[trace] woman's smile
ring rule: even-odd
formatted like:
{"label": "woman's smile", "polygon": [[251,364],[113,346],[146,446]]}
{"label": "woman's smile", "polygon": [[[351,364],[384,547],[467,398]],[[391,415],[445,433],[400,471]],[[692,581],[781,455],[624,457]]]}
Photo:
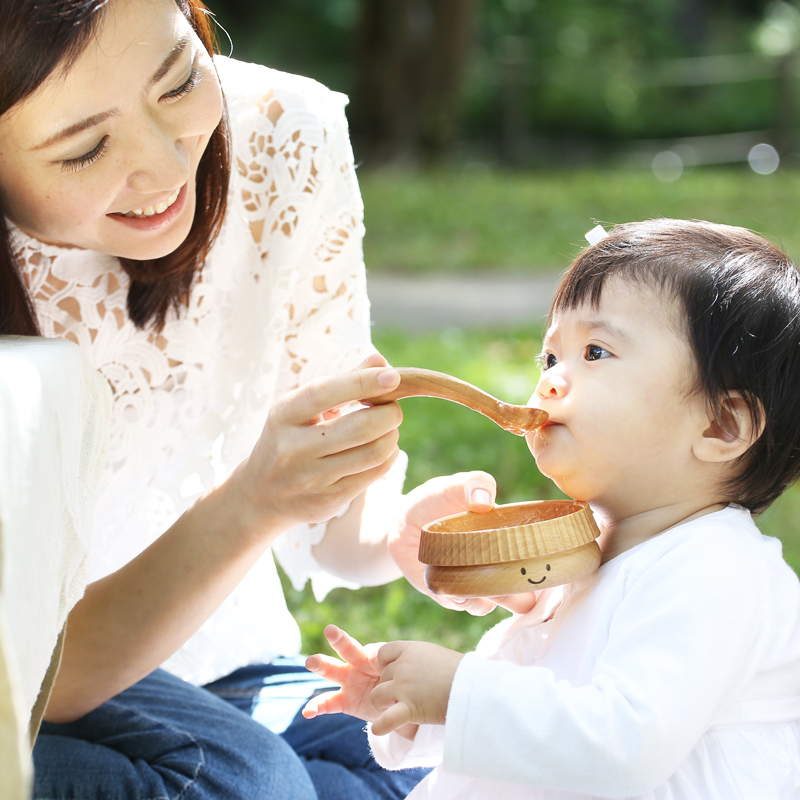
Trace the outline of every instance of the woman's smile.
{"label": "woman's smile", "polygon": [[179,188],[165,201],[124,213],[124,216],[133,217],[139,217],[144,216],[148,217],[163,213],[168,208],[177,200],[180,190]]}
{"label": "woman's smile", "polygon": [[176,191],[165,201],[149,206],[124,213],[114,213],[107,215],[110,219],[118,221],[131,228],[142,231],[156,230],[168,225],[180,216],[186,206],[187,190],[188,184],[184,184],[180,189]]}

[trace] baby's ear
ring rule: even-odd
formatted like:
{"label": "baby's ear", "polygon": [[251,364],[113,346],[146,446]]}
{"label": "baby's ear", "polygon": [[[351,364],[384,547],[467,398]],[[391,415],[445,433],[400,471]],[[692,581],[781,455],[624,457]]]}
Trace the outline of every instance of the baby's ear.
{"label": "baby's ear", "polygon": [[764,429],[763,413],[760,415],[761,419],[756,423],[748,405],[738,393],[731,393],[722,403],[719,418],[711,420],[692,450],[701,461],[712,462],[725,462],[734,460],[746,452],[760,436]]}

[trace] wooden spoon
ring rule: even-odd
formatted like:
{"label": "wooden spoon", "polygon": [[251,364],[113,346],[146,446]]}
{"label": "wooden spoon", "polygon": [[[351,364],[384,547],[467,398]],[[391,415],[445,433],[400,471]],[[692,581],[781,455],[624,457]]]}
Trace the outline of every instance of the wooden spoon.
{"label": "wooden spoon", "polygon": [[461,404],[488,417],[505,430],[520,436],[538,428],[547,420],[548,414],[543,410],[529,407],[504,403],[491,395],[466,382],[446,374],[430,370],[414,368],[395,368],[402,378],[397,389],[381,396],[369,399],[369,403],[382,404],[408,397],[420,396],[441,398]]}

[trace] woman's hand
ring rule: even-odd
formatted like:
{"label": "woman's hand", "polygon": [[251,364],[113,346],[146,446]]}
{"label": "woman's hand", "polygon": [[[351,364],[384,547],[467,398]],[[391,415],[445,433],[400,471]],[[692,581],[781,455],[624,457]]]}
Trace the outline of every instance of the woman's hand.
{"label": "woman's hand", "polygon": [[422,593],[428,595],[445,608],[467,611],[476,616],[486,615],[499,605],[515,613],[528,613],[536,603],[536,592],[486,598],[456,598],[432,594],[424,582],[424,565],[417,559],[422,527],[439,518],[464,511],[487,512],[493,508],[496,491],[496,485],[493,477],[479,470],[435,478],[430,480],[411,491],[404,499],[404,508],[389,532],[389,549],[395,561],[409,582]]}
{"label": "woman's hand", "polygon": [[398,427],[402,420],[402,413],[397,403],[365,407],[344,416],[338,410],[353,402],[383,394],[397,387],[400,377],[395,370],[382,366],[365,366],[349,372],[312,381],[278,400],[271,409],[264,429],[250,456],[232,473],[241,505],[238,511],[262,529],[265,525],[276,534],[302,522],[322,522],[334,516],[371,483],[386,473],[398,455]]}
{"label": "woman's hand", "polygon": [[388,539],[389,551],[407,579],[416,589],[432,598],[446,608],[465,610],[474,615],[485,615],[494,609],[496,604],[487,598],[460,599],[435,595],[428,590],[424,582],[424,565],[417,559],[422,527],[439,518],[464,511],[487,512],[493,508],[496,489],[495,480],[487,473],[475,471],[434,478],[417,487],[406,495],[402,511],[390,530]]}

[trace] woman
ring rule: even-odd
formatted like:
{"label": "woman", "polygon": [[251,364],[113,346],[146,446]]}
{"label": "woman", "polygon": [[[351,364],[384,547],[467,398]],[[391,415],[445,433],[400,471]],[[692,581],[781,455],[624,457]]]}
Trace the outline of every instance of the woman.
{"label": "woman", "polygon": [[[304,698],[278,704],[269,688],[282,683],[288,695],[308,694],[315,686],[278,657],[297,654],[299,633],[285,606],[269,547],[280,545],[283,563],[298,584],[311,574],[319,592],[331,585],[330,572],[349,585],[384,582],[401,574],[387,547],[386,532],[402,478],[396,433],[402,415],[395,403],[343,413],[345,406],[393,389],[399,378],[371,348],[361,249],[361,206],[341,98],[309,80],[210,56],[212,44],[206,12],[198,0],[3,0],[0,33],[0,186],[6,223],[0,246],[0,332],[61,337],[75,341],[114,392],[111,441],[98,502],[86,594],[70,613],[61,664],[34,751],[36,797],[114,797],[253,798],[405,796],[421,773],[386,773],[373,765],[359,721],[305,727],[294,715]],[[420,523],[447,512],[490,506],[494,487],[486,475],[464,475],[415,491],[395,537],[397,558],[418,586],[420,568],[411,554]],[[223,697],[238,698],[247,715],[198,686],[208,684]]]}

